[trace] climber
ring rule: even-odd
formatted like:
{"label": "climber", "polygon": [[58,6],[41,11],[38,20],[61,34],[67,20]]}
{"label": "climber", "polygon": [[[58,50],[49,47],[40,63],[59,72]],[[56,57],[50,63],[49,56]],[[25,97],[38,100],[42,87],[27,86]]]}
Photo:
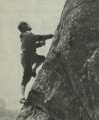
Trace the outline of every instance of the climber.
{"label": "climber", "polygon": [[[45,45],[45,40],[50,39],[54,36],[52,34],[44,35],[36,35],[31,32],[32,30],[32,29],[29,25],[28,23],[24,22],[20,22],[18,26],[18,30],[19,30],[21,34],[20,33],[21,45],[22,52],[21,55],[21,62],[23,69],[23,79],[21,85],[22,99],[21,97],[20,103],[24,103],[25,101],[25,89],[28,82],[30,81],[31,77],[35,77],[36,75],[36,71],[37,69],[45,59],[45,57],[37,54],[36,51],[36,49],[39,47],[43,47],[41,46]],[[34,69],[33,67],[34,65]]]}

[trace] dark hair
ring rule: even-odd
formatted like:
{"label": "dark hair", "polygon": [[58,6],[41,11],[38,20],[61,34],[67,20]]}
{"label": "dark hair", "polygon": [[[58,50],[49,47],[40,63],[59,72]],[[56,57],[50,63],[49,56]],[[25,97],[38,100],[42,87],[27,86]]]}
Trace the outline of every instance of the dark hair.
{"label": "dark hair", "polygon": [[21,32],[25,32],[32,29],[28,24],[29,23],[24,22],[20,22],[18,26],[18,30]]}

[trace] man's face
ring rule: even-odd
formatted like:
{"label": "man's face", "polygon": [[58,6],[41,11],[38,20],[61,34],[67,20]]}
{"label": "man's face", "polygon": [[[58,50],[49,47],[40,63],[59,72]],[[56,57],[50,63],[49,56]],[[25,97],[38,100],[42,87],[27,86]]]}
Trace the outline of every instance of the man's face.
{"label": "man's face", "polygon": [[27,30],[31,30],[32,29],[30,25],[28,23],[27,25]]}

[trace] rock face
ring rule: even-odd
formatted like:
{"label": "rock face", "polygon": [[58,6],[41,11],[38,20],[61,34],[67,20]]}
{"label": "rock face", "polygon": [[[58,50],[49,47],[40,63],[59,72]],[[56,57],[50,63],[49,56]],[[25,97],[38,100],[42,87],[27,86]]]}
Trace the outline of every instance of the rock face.
{"label": "rock face", "polygon": [[23,107],[22,108],[19,115],[18,114],[17,120],[99,120],[99,0],[67,0],[64,7],[61,17],[60,22],[56,30],[54,39],[53,40],[51,47],[48,54],[43,66],[39,73],[37,78],[34,83],[32,89],[29,94],[27,101]]}

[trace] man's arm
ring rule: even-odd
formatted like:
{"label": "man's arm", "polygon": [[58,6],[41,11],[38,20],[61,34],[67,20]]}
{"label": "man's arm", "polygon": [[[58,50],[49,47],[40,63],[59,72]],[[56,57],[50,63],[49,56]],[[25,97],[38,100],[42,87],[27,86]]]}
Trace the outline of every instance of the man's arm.
{"label": "man's arm", "polygon": [[49,35],[35,35],[36,40],[39,41],[43,41],[44,39],[44,41],[53,37],[55,35],[51,34],[47,34]]}
{"label": "man's arm", "polygon": [[45,45],[45,40],[52,38],[54,35],[50,34],[46,35],[32,35],[32,38],[36,48],[41,47]]}

